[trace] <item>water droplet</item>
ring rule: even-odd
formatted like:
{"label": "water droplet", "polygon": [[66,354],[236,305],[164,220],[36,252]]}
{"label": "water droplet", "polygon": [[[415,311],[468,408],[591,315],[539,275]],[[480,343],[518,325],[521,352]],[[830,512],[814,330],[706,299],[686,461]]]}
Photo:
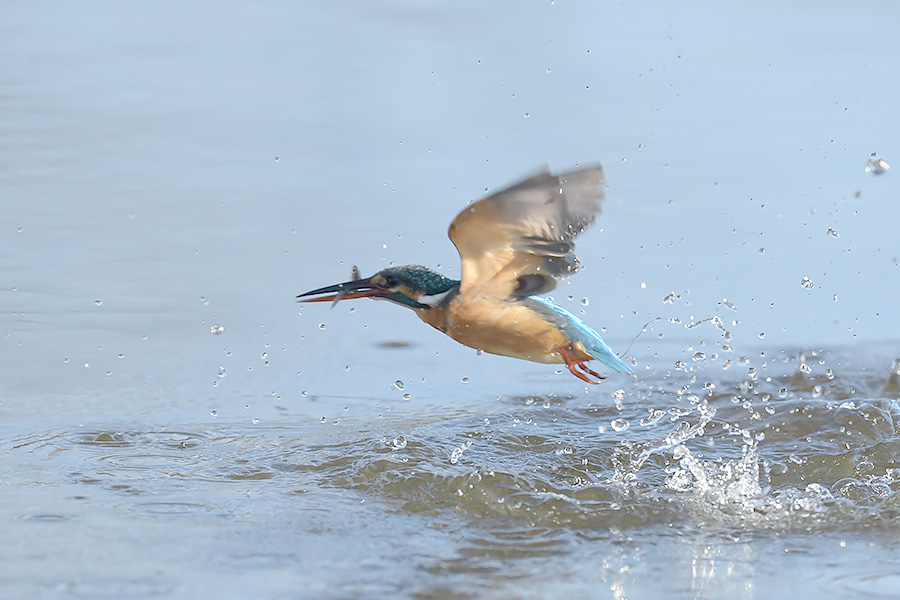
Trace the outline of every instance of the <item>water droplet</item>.
{"label": "water droplet", "polygon": [[409,400],[411,399],[411,395],[410,393],[407,393],[403,394],[403,399],[405,400]]}
{"label": "water droplet", "polygon": [[525,118],[530,118],[530,116],[531,116],[529,112],[525,112],[524,115]]}
{"label": "water droplet", "polygon": [[210,301],[203,296],[201,296],[200,299],[201,303],[205,305],[208,305]]}
{"label": "water droplet", "polygon": [[484,350],[480,348],[476,350],[476,355],[479,356],[483,355],[484,351]]}
{"label": "water droplet", "polygon": [[707,355],[703,352],[698,351],[692,356],[692,360],[696,362],[701,360],[705,360]]}
{"label": "water droplet", "polygon": [[319,329],[321,330],[325,330],[327,326],[323,323],[319,323],[318,326]]}
{"label": "water droplet", "polygon": [[621,418],[615,419],[610,422],[610,425],[614,431],[619,432],[626,430],[630,427],[630,423],[628,420]]}
{"label": "water droplet", "polygon": [[581,300],[582,305],[587,306],[590,304],[589,298],[585,297]]}
{"label": "water droplet", "polygon": [[465,384],[469,383],[469,379],[468,377],[464,377],[460,379],[461,383]]}
{"label": "water droplet", "polygon": [[326,423],[327,422],[327,418],[324,416],[320,418],[320,422],[322,423]]}
{"label": "water droplet", "polygon": [[218,375],[219,378],[223,378],[227,376],[227,372],[224,367],[220,366],[219,368]]}
{"label": "water droplet", "polygon": [[405,389],[406,385],[403,381],[398,379],[393,383],[394,387],[401,390]]}
{"label": "water droplet", "polygon": [[760,332],[758,335],[758,338],[761,339],[765,339],[766,335],[764,332]]}
{"label": "water droplet", "polygon": [[215,335],[219,335],[223,333],[224,331],[224,327],[220,325],[213,325],[210,329],[211,334]]}
{"label": "water droplet", "polygon": [[678,295],[673,291],[663,298],[663,303],[671,304],[675,302],[676,298],[677,299],[681,297]]}
{"label": "water droplet", "polygon": [[613,391],[611,395],[614,400],[623,400],[625,397],[625,390],[620,388],[614,391]]}
{"label": "water droplet", "polygon": [[91,368],[91,363],[87,362],[84,363],[84,368]]}
{"label": "water droplet", "polygon": [[829,380],[833,380],[835,376],[832,369],[831,368],[827,368],[826,371],[826,376]]}
{"label": "water droplet", "polygon": [[783,387],[779,389],[779,397],[783,399],[787,397],[789,392],[787,388]]}
{"label": "water droplet", "polygon": [[64,360],[64,364],[68,364],[70,363],[70,359],[69,357],[65,357]]}
{"label": "water droplet", "polygon": [[866,173],[871,173],[878,175],[885,173],[890,169],[890,165],[885,160],[880,158],[876,152],[871,154],[866,164],[865,169]]}
{"label": "water droplet", "polygon": [[831,227],[828,227],[827,232],[827,234],[833,237],[837,238],[840,236],[839,232],[838,232]]}
{"label": "water droplet", "polygon": [[391,445],[396,449],[404,449],[408,443],[406,439],[403,435],[399,435],[391,441]]}
{"label": "water droplet", "polygon": [[801,286],[805,288],[810,289],[814,287],[814,285],[808,276],[804,276],[801,280]]}
{"label": "water droplet", "polygon": [[211,417],[216,418],[217,416],[217,411],[215,410],[211,410],[209,414],[210,414]]}
{"label": "water droplet", "polygon": [[94,301],[94,304],[97,306],[101,306],[103,305],[103,301],[99,299],[98,299]]}

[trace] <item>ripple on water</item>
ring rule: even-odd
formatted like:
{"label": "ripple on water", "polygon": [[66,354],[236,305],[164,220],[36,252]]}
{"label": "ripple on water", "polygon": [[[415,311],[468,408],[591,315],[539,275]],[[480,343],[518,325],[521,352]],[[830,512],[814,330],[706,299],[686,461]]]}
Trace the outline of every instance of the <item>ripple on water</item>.
{"label": "ripple on water", "polygon": [[141,502],[128,505],[130,510],[147,514],[156,515],[185,516],[194,515],[212,512],[213,508],[204,504],[187,502]]}
{"label": "ripple on water", "polygon": [[205,442],[208,435],[200,432],[168,431],[85,431],[73,432],[62,437],[75,444],[89,446],[112,447],[116,448],[127,447],[161,447],[177,449],[186,449],[197,448]]}
{"label": "ripple on water", "polygon": [[113,469],[138,471],[157,471],[161,470],[170,471],[176,470],[180,467],[188,467],[197,465],[196,457],[165,453],[156,453],[142,452],[140,453],[118,453],[97,457],[97,462],[109,464]]}
{"label": "ripple on water", "polygon": [[67,515],[48,513],[34,513],[21,515],[18,518],[22,520],[44,523],[56,523],[69,521],[74,519],[75,517]]}
{"label": "ripple on water", "polygon": [[276,457],[259,449],[259,432],[255,430],[251,436],[246,431],[224,427],[214,432],[179,430],[119,430],[107,429],[43,432],[21,437],[13,441],[12,449],[63,458],[68,452],[77,462],[77,467],[70,472],[70,477],[78,483],[99,486],[121,493],[132,495],[144,495],[167,486],[176,486],[178,480],[243,481],[259,481],[271,479],[275,473],[270,466]]}
{"label": "ripple on water", "polygon": [[[892,568],[885,569],[885,565],[875,561],[868,563],[856,563],[837,570],[826,570],[822,572],[822,582],[825,589],[841,591],[840,597],[876,598],[897,598],[897,589],[900,589],[900,575]],[[842,548],[853,545],[854,541],[841,540],[838,545]]]}
{"label": "ripple on water", "polygon": [[209,435],[201,432],[157,430],[127,431],[89,430],[69,433],[59,437],[59,443],[62,448],[86,450],[89,454],[83,463],[79,478],[82,483],[92,483],[130,494],[141,494],[137,481],[195,472],[202,469],[205,455],[204,450],[209,441]]}

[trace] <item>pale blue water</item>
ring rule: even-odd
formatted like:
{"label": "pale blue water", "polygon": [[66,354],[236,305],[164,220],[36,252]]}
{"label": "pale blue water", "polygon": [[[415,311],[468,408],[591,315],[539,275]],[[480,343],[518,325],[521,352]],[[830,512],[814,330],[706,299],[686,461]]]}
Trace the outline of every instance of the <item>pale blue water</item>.
{"label": "pale blue water", "polygon": [[[410,3],[145,4],[7,3],[0,7],[0,318],[0,532],[0,595],[4,597],[437,598],[646,598],[893,597],[900,593],[897,532],[900,306],[898,61],[900,10],[890,4],[814,3],[604,5],[588,2]],[[355,263],[366,276],[391,264],[421,263],[458,277],[458,259],[445,228],[465,204],[545,164],[556,171],[600,161],[610,182],[604,212],[577,245],[584,270],[553,293],[555,300],[592,326],[621,354],[648,321],[651,325],[626,354],[640,381],[619,374],[592,388],[552,366],[474,354],[388,303],[295,304],[296,293],[345,280]],[[880,176],[864,171],[873,151],[895,167]]]}

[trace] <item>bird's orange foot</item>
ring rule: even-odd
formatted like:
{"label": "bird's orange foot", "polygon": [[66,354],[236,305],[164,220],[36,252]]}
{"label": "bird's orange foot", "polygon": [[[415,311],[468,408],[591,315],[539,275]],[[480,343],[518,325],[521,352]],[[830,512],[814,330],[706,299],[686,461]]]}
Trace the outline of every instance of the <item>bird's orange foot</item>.
{"label": "bird's orange foot", "polygon": [[[594,371],[588,367],[585,360],[580,361],[576,361],[571,358],[567,349],[564,347],[558,351],[564,360],[567,367],[572,374],[584,381],[591,384],[599,384],[599,381],[606,377]],[[598,381],[593,381],[588,375],[596,377]]]}

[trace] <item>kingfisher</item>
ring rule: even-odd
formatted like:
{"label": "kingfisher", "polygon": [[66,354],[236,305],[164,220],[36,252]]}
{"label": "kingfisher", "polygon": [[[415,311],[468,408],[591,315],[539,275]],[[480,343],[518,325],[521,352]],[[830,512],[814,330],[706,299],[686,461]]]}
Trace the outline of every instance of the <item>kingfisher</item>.
{"label": "kingfisher", "polygon": [[464,345],[493,354],[549,364],[565,364],[570,372],[583,381],[594,385],[606,377],[591,369],[587,363],[595,359],[613,371],[634,375],[630,367],[612,351],[597,332],[572,313],[540,296],[556,288],[557,280],[577,272],[581,264],[574,253],[574,239],[594,221],[604,195],[605,177],[601,166],[597,165],[554,175],[545,170],[467,206],[450,224],[448,234],[461,257],[461,280],[452,279],[421,265],[392,266],[370,277],[361,279],[355,266],[350,281],[317,289],[296,296],[300,302],[332,302],[332,307],[342,300],[366,297],[387,300],[413,310],[421,320]]}

